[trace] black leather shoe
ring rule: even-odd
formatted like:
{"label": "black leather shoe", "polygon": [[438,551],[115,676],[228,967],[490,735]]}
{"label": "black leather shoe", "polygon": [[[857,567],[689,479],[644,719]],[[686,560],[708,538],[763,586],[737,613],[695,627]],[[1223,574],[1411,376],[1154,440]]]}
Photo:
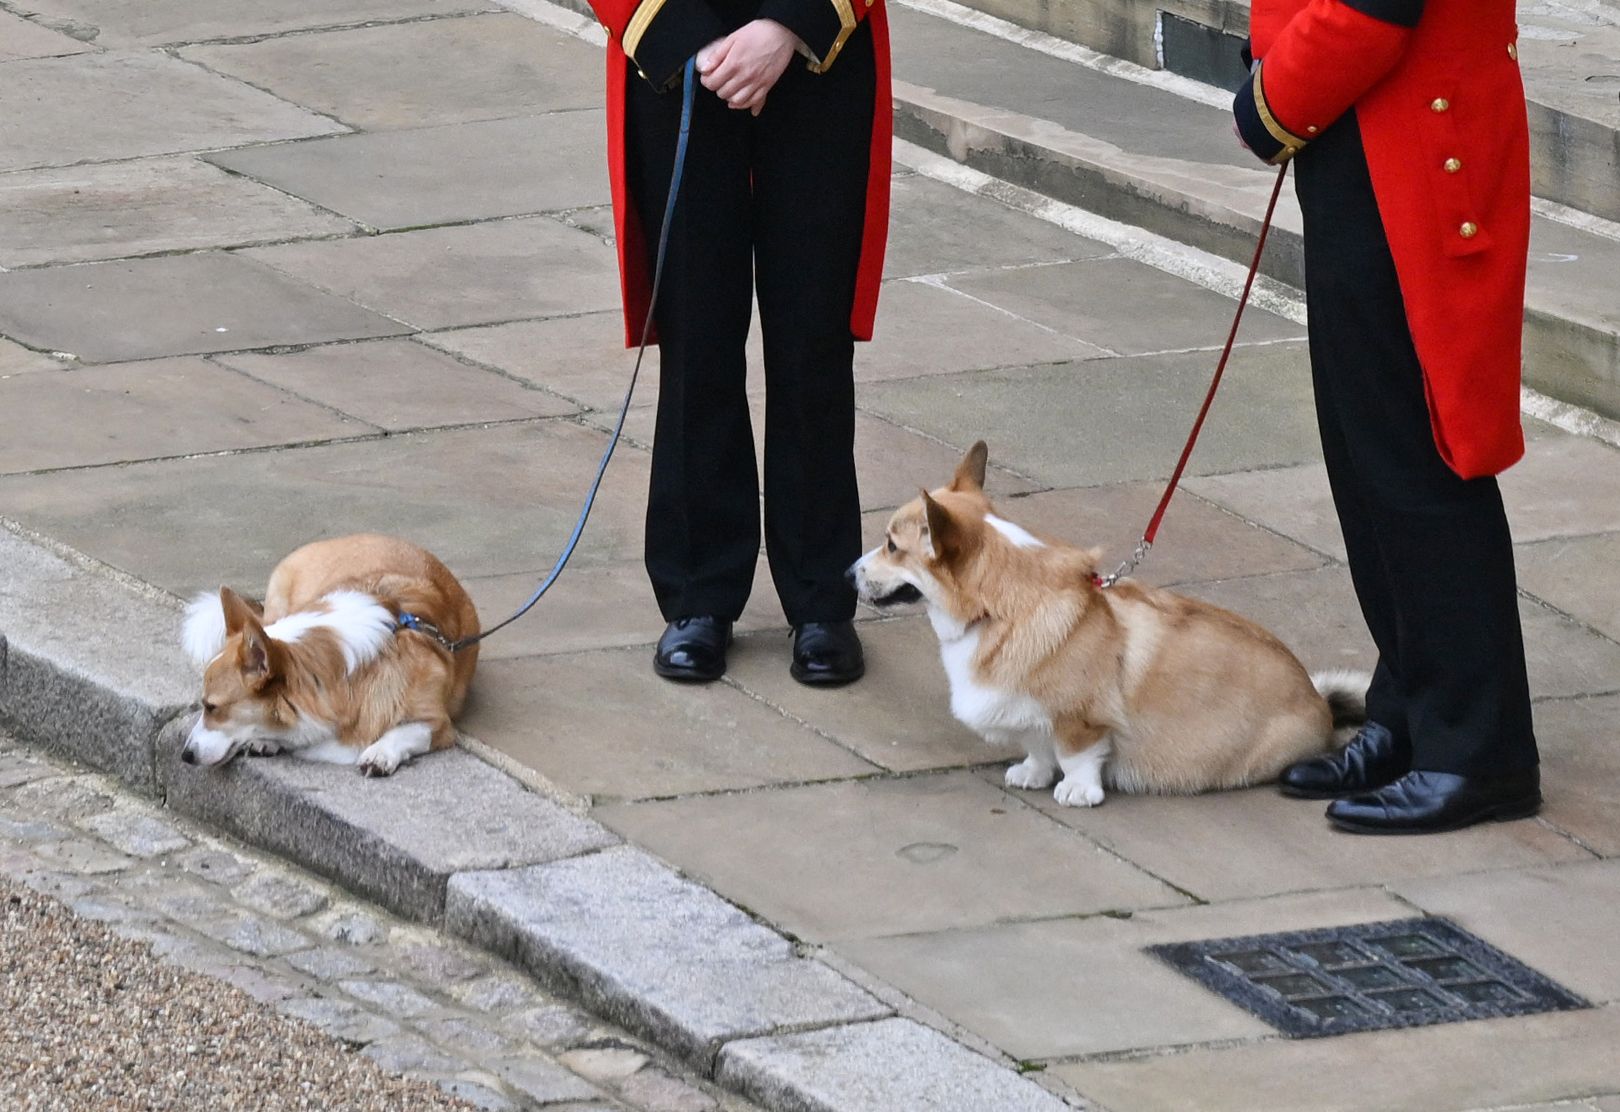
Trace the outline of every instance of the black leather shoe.
{"label": "black leather shoe", "polygon": [[1397,741],[1386,727],[1367,721],[1353,739],[1339,752],[1297,762],[1284,770],[1279,778],[1279,790],[1286,796],[1311,799],[1331,799],[1375,790],[1393,782],[1409,771],[1411,759],[1409,744]]}
{"label": "black leather shoe", "polygon": [[864,656],[861,644],[851,621],[836,622],[806,622],[796,627],[792,663],[789,671],[793,678],[801,683],[818,686],[836,686],[854,682],[864,674]]}
{"label": "black leather shoe", "polygon": [[1424,834],[1455,830],[1486,821],[1504,821],[1528,817],[1536,813],[1542,804],[1537,767],[1523,772],[1498,776],[1466,776],[1430,771],[1413,771],[1377,791],[1338,800],[1329,805],[1326,814],[1333,826],[1349,832],[1371,834]]}
{"label": "black leather shoe", "polygon": [[726,670],[726,650],[731,641],[732,625],[730,621],[710,616],[680,618],[669,623],[659,641],[654,660],[654,670],[659,676],[681,682],[709,682],[719,679]]}

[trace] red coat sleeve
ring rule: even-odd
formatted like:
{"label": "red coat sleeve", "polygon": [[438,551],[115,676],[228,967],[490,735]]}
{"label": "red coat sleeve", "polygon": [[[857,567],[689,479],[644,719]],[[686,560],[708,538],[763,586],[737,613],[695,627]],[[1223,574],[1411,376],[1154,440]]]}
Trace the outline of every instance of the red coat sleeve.
{"label": "red coat sleeve", "polygon": [[1254,153],[1273,164],[1286,161],[1346,112],[1398,64],[1422,15],[1424,0],[1312,0],[1278,34],[1254,67],[1251,80],[1238,91],[1234,106],[1239,131]]}
{"label": "red coat sleeve", "polygon": [[831,66],[850,35],[871,8],[873,0],[762,0],[758,17],[774,20],[789,28],[805,43],[810,55],[809,68],[814,72],[823,72]]}
{"label": "red coat sleeve", "polygon": [[597,18],[636,67],[639,74],[661,90],[676,84],[687,59],[710,42],[725,35],[728,29],[705,0],[590,0]]}

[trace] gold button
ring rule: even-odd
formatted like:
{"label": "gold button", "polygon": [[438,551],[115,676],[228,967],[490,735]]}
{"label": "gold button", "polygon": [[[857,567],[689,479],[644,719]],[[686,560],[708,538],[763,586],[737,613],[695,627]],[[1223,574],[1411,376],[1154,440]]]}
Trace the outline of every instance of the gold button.
{"label": "gold button", "polygon": [[1472,221],[1462,223],[1458,233],[1464,238],[1472,238],[1478,233],[1478,226]]}
{"label": "gold button", "polygon": [[1447,111],[1450,107],[1449,102],[1446,98],[1436,98],[1431,103],[1431,110],[1438,113]]}
{"label": "gold button", "polygon": [[1317,134],[1319,130],[1317,126],[1312,125],[1307,127],[1307,132],[1312,135]]}
{"label": "gold button", "polygon": [[1510,59],[1517,61],[1518,57],[1518,51],[1515,43],[1509,43],[1507,46],[1507,52]]}
{"label": "gold button", "polygon": [[1443,165],[1444,170],[1448,173],[1458,173],[1462,167],[1461,161],[1454,157],[1446,159]]}

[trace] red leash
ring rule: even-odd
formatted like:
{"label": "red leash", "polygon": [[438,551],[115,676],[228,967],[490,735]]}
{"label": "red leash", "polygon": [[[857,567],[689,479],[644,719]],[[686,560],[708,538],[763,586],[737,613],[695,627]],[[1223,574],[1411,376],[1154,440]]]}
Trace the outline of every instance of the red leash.
{"label": "red leash", "polygon": [[1288,168],[1285,162],[1279,169],[1262,224],[1254,254],[1229,332],[1211,383],[1169,482],[1143,535],[1130,557],[1108,576],[1095,575],[1094,580],[1099,587],[1106,589],[1134,570],[1151,548],[1164,515],[1181,479],[1219,386],[1232,351],[1244,310],[1248,303],[1272,222],[1274,212]]}

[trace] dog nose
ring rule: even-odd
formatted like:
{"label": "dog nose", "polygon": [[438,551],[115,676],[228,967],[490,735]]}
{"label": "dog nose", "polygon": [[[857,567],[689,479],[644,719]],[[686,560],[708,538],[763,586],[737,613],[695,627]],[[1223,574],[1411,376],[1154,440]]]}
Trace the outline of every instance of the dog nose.
{"label": "dog nose", "polygon": [[851,586],[855,586],[857,582],[856,577],[856,569],[854,565],[851,565],[844,574],[844,577]]}
{"label": "dog nose", "polygon": [[193,748],[188,744],[184,746],[180,755],[183,762],[189,764],[196,764],[196,754]]}

